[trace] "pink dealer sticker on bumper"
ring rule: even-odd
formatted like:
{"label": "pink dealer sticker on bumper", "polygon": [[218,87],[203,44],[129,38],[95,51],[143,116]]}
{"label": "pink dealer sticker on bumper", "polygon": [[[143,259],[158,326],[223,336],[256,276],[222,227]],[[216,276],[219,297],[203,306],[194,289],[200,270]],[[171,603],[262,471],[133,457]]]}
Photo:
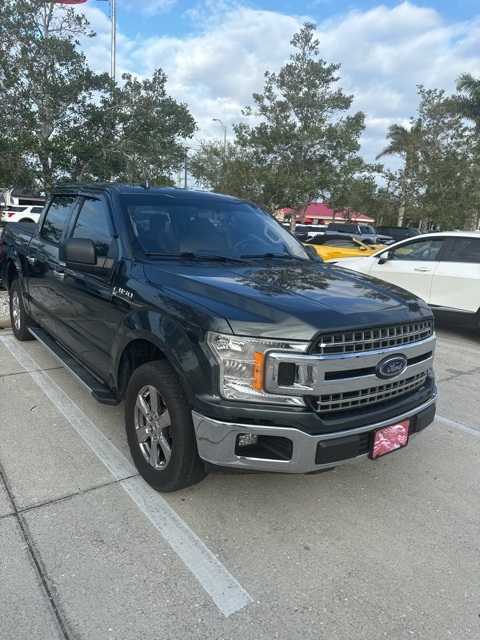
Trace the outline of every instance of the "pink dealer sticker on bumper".
{"label": "pink dealer sticker on bumper", "polygon": [[408,420],[380,429],[375,432],[372,446],[371,447],[371,458],[374,459],[407,445],[409,432],[410,421]]}

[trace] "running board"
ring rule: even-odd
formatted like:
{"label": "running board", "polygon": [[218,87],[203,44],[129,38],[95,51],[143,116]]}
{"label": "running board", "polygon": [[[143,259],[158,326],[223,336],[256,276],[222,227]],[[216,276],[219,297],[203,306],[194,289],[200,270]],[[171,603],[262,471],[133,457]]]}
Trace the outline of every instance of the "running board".
{"label": "running board", "polygon": [[55,356],[67,370],[68,370],[90,391],[92,395],[99,403],[111,405],[118,405],[120,401],[114,393],[105,385],[100,382],[91,374],[75,359],[47,334],[43,329],[36,327],[29,327],[29,332]]}

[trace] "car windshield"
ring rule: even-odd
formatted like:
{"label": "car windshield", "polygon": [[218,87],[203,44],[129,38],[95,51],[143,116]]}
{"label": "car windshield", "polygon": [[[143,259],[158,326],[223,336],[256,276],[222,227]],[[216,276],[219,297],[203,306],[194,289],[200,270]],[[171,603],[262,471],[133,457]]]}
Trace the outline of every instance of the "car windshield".
{"label": "car windshield", "polygon": [[282,257],[289,256],[306,260],[311,260],[300,243],[269,215],[257,207],[247,203],[216,199],[201,199],[183,198],[156,193],[146,194],[125,194],[121,196],[123,207],[131,223],[133,233],[143,251],[150,256],[175,256],[212,258],[219,257],[236,259],[262,257]]}
{"label": "car windshield", "polygon": [[368,225],[360,225],[360,229],[361,233],[368,234],[374,234],[376,233],[374,228],[372,226]]}

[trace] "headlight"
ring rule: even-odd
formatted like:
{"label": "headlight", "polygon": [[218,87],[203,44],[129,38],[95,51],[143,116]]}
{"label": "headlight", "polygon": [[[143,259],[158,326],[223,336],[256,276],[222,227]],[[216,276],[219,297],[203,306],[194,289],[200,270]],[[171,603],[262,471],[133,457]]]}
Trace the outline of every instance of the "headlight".
{"label": "headlight", "polygon": [[308,349],[308,343],[290,343],[286,341],[268,340],[235,336],[208,332],[207,337],[207,343],[211,349],[220,367],[220,394],[225,398],[235,400],[245,400],[257,402],[301,406],[305,405],[302,397],[290,395],[286,396],[268,393],[264,389],[264,364],[266,353],[270,350],[303,353]]}

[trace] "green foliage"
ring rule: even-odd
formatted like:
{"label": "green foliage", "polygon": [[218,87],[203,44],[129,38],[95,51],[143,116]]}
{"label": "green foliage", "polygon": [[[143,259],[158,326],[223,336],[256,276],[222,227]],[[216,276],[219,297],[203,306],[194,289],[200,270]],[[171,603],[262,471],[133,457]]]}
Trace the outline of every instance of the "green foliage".
{"label": "green foliage", "polygon": [[[380,206],[394,207],[397,224],[422,224],[444,229],[463,228],[472,228],[471,210],[478,210],[478,193],[474,186],[476,181],[475,158],[475,139],[474,130],[464,122],[457,97],[446,97],[444,91],[435,89],[427,90],[421,84],[418,88],[420,100],[416,118],[411,118],[409,128],[394,124],[389,127],[387,137],[391,142],[376,156],[397,155],[403,159],[403,167],[394,173],[388,172],[388,188],[379,201]],[[384,221],[393,222],[388,214]]]}
{"label": "green foliage", "polygon": [[94,178],[102,180],[116,179],[140,181],[146,177],[164,184],[171,183],[170,173],[183,164],[186,152],[181,140],[192,136],[197,127],[186,105],[178,103],[165,93],[166,76],[162,70],[156,70],[152,78],[140,81],[127,74],[122,77],[123,85],[102,96],[98,104],[89,104],[79,127],[71,130],[71,145],[75,152],[69,156],[70,165],[64,167],[66,172],[81,180]]}
{"label": "green foliage", "polygon": [[351,108],[352,97],[344,94],[341,89],[335,86],[339,79],[337,75],[339,64],[328,64],[319,57],[319,43],[314,37],[315,24],[305,23],[299,33],[294,36],[291,42],[296,50],[278,74],[266,72],[264,92],[252,94],[254,105],[245,109],[244,116],[260,121],[257,125],[239,124],[234,127],[239,147],[249,151],[254,164],[258,181],[262,188],[264,202],[270,202],[276,207],[288,206],[297,211],[301,211],[311,202],[321,198],[334,202],[337,198],[336,187],[339,175],[349,177],[343,181],[343,186],[355,184],[355,177],[360,176],[366,168],[358,153],[360,136],[364,129],[364,114],[360,112],[353,115],[342,115]]}
{"label": "green foliage", "polygon": [[294,36],[291,42],[296,51],[277,74],[266,71],[264,92],[253,94],[253,106],[245,108],[244,117],[259,123],[252,126],[246,122],[234,125],[236,141],[225,148],[218,143],[201,142],[200,149],[190,161],[190,171],[200,184],[205,187],[254,200],[270,210],[288,207],[300,212],[313,201],[321,198],[340,209],[362,205],[363,209],[373,202],[376,187],[373,175],[374,168],[365,164],[358,154],[360,136],[364,129],[364,114],[342,115],[351,108],[352,96],[346,96],[337,86],[339,65],[329,64],[319,58],[318,41],[314,39],[315,25],[306,22],[300,32]]}
{"label": "green foliage", "polygon": [[3,132],[2,149],[10,161],[0,161],[0,176],[3,185],[38,187],[47,194],[56,182],[75,180],[105,180],[115,179],[138,180],[148,177],[171,183],[170,172],[182,164],[186,152],[180,140],[193,136],[196,125],[186,106],[175,102],[165,91],[166,76],[160,69],[155,72],[153,78],[139,81],[126,74],[121,87],[112,84],[108,74],[95,74],[89,69],[84,54],[79,51],[79,36],[94,37],[84,16],[65,6],[53,3],[41,3],[36,0],[4,0],[0,23],[0,122]]}

